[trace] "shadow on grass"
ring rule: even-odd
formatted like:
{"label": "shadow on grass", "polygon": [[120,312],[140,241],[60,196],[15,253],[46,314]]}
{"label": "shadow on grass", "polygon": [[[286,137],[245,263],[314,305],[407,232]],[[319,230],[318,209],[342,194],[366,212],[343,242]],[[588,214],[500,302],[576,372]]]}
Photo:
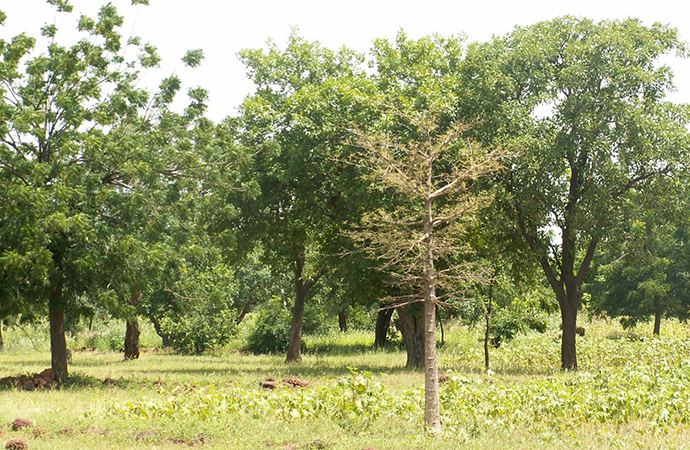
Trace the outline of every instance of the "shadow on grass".
{"label": "shadow on grass", "polygon": [[[45,391],[68,390],[93,389],[112,388],[127,389],[134,385],[138,385],[138,381],[130,379],[114,379],[108,378],[102,379],[79,373],[75,373],[63,378],[59,383],[55,382],[49,387],[36,388],[25,392],[38,392]],[[19,390],[15,385],[7,384],[0,384],[0,391],[15,391]],[[23,375],[33,375],[24,373],[12,377],[18,378]]]}
{"label": "shadow on grass", "polygon": [[382,353],[397,354],[404,350],[404,345],[400,342],[392,342],[383,347],[379,347],[379,348],[364,344],[341,344],[337,343],[319,344],[309,346],[303,354],[310,355],[349,356],[359,354],[378,354]]}

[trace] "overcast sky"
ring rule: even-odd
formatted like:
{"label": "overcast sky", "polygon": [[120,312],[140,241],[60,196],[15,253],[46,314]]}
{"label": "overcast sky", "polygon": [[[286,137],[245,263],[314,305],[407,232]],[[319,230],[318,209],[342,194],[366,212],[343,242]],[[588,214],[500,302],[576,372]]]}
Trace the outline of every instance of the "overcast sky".
{"label": "overcast sky", "polygon": [[[399,29],[404,29],[413,39],[436,32],[445,35],[464,33],[470,41],[480,41],[508,32],[516,25],[525,25],[567,14],[587,17],[598,20],[636,17],[648,24],[658,21],[678,27],[684,39],[690,40],[690,3],[684,0],[628,1],[587,0],[574,1],[508,0],[463,1],[427,0],[423,1],[361,0],[336,1],[316,0],[224,0],[150,0],[150,6],[131,6],[131,0],[112,0],[126,19],[126,28],[156,46],[164,60],[161,70],[146,76],[153,82],[173,71],[186,49],[202,48],[207,59],[199,70],[185,71],[181,75],[188,84],[203,86],[211,92],[209,115],[216,120],[235,113],[237,107],[252,88],[236,55],[240,49],[262,47],[269,38],[283,44],[294,25],[301,35],[334,48],[344,45],[362,52],[368,51],[373,39],[379,37],[393,38]],[[23,31],[38,36],[41,25],[54,22],[56,15],[44,0],[0,0],[0,9],[9,15],[5,26],[0,29],[0,36],[7,39]],[[669,58],[668,63],[674,68],[678,90],[671,98],[676,101],[690,103],[690,61]],[[72,0],[76,13],[94,14],[103,2],[96,0]],[[57,18],[58,27],[66,32],[74,26],[64,18]]]}

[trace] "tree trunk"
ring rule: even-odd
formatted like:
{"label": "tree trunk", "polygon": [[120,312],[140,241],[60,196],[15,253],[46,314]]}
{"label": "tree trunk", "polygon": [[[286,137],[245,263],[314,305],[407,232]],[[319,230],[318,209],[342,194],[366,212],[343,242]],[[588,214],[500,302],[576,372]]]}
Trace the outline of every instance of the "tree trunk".
{"label": "tree trunk", "polygon": [[138,359],[140,355],[140,333],[141,331],[137,316],[138,309],[141,303],[141,298],[142,294],[141,290],[133,287],[131,295],[130,305],[134,307],[135,311],[133,319],[128,321],[126,327],[126,332],[124,346],[124,359],[127,360]]}
{"label": "tree trunk", "polygon": [[421,303],[414,303],[397,308],[399,319],[400,331],[402,335],[406,350],[407,356],[406,368],[419,368],[424,367],[424,339],[423,314],[423,308]]}
{"label": "tree trunk", "polygon": [[560,302],[562,321],[562,346],[561,350],[562,362],[562,370],[577,370],[576,340],[577,314],[579,305],[579,301],[569,298],[570,301]]}
{"label": "tree trunk", "polygon": [[290,339],[287,353],[286,362],[296,362],[298,363],[302,361],[301,354],[302,333],[304,320],[304,309],[308,293],[318,280],[326,271],[322,271],[311,280],[305,280],[303,277],[305,262],[305,254],[301,251],[297,256],[295,262],[295,303],[292,309],[292,315]]}
{"label": "tree trunk", "polygon": [[254,301],[248,301],[244,306],[238,317],[236,321],[237,326],[238,325],[242,322],[246,315],[250,312],[254,305]]}
{"label": "tree trunk", "polygon": [[62,302],[62,281],[57,281],[52,289],[49,301],[50,343],[51,341],[51,367],[55,375],[59,377],[64,377],[68,375],[67,356],[67,350],[64,323],[64,306]]}
{"label": "tree trunk", "polygon": [[339,328],[341,332],[347,332],[348,329],[347,324],[347,317],[346,312],[342,311],[338,313],[338,316]]}
{"label": "tree trunk", "polygon": [[425,352],[424,356],[425,360],[425,425],[428,431],[435,433],[439,432],[441,428],[440,423],[440,411],[439,388],[438,372],[436,354],[436,315],[435,294],[432,293],[432,300],[429,299],[425,300],[425,345],[424,343]]}
{"label": "tree trunk", "polygon": [[487,372],[490,368],[489,355],[489,347],[491,324],[491,318],[493,303],[493,281],[489,286],[489,295],[488,297],[489,303],[488,303],[485,315],[485,320],[486,326],[485,326],[484,349],[484,355],[485,369]]}
{"label": "tree trunk", "polygon": [[2,321],[0,321],[0,350],[1,352],[4,348],[4,343],[2,331],[3,325]]}
{"label": "tree trunk", "polygon": [[660,333],[661,317],[661,313],[662,312],[658,311],[655,314],[654,323],[653,334],[657,337]]}
{"label": "tree trunk", "polygon": [[392,308],[388,308],[384,309],[380,309],[378,312],[375,328],[375,337],[374,348],[382,348],[386,345],[387,341],[387,335],[389,327],[390,327],[391,319],[394,309]]}
{"label": "tree trunk", "polygon": [[[425,427],[431,434],[437,434],[441,431],[440,416],[439,385],[436,352],[436,277],[434,264],[433,243],[433,230],[432,199],[428,197],[425,201],[425,211],[424,226],[426,251],[424,261],[424,266],[426,278],[424,297],[424,339],[425,355]],[[429,175],[429,185],[431,185],[431,169]]]}
{"label": "tree trunk", "polygon": [[153,325],[156,332],[162,340],[162,347],[165,348],[172,347],[171,337],[163,331],[160,323],[155,317],[151,316],[149,318]]}
{"label": "tree trunk", "polygon": [[291,330],[289,344],[287,353],[286,362],[302,362],[301,351],[301,340],[303,328],[304,316],[304,311],[306,300],[306,293],[303,288],[303,284],[300,280],[297,284],[297,290],[295,298],[295,303],[291,310],[292,312]]}

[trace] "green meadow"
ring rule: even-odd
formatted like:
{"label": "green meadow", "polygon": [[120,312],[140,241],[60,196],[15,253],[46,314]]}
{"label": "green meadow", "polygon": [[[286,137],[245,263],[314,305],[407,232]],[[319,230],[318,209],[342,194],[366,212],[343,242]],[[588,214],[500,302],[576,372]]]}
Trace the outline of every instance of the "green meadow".
{"label": "green meadow", "polygon": [[[107,350],[108,332],[77,335],[70,342],[73,352],[69,378],[57,389],[27,392],[6,388],[0,391],[0,443],[23,438],[31,449],[177,449],[193,447],[213,449],[520,449],[588,448],[615,449],[690,448],[690,325],[664,321],[661,336],[653,339],[647,327],[624,331],[617,322],[585,321],[586,334],[577,342],[581,369],[574,374],[559,371],[559,330],[555,324],[544,334],[527,334],[492,350],[492,371],[484,372],[480,330],[459,325],[448,325],[438,363],[447,380],[441,384],[443,435],[434,439],[423,432],[423,372],[404,369],[405,353],[399,348],[372,350],[373,335],[359,331],[306,337],[307,350],[303,364],[285,364],[283,355],[254,355],[242,353],[239,341],[199,356],[186,356],[159,349],[152,330],[145,328],[142,343],[149,346],[138,361],[123,361],[121,353]],[[12,329],[5,332],[6,350],[0,354],[0,377],[39,372],[50,365],[47,339],[33,329]],[[31,427],[13,431],[10,423],[19,417],[33,423]],[[305,388],[279,382],[294,376],[310,384]],[[263,389],[260,382],[274,376],[277,388]],[[84,344],[95,344],[97,349],[77,350]],[[117,324],[112,322],[109,333],[116,335]]]}

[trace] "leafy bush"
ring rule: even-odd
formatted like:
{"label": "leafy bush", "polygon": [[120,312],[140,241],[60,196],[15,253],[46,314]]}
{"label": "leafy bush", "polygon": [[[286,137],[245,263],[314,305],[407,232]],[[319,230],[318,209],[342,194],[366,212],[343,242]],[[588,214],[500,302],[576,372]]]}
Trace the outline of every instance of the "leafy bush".
{"label": "leafy bush", "polygon": [[546,320],[546,316],[537,312],[531,311],[500,310],[493,319],[490,332],[490,341],[493,346],[497,348],[504,342],[512,340],[518,333],[523,333],[532,330],[542,333],[546,332],[547,325]]}
{"label": "leafy bush", "polygon": [[208,349],[224,345],[232,338],[237,328],[236,323],[237,312],[234,306],[235,289],[232,270],[228,265],[221,262],[214,265],[206,272],[190,264],[184,264],[178,268],[178,280],[171,291],[173,296],[169,300],[166,311],[160,319],[162,331],[169,337],[173,349],[185,353],[201,354]]}
{"label": "leafy bush", "polygon": [[245,349],[254,353],[277,353],[286,351],[289,343],[291,324],[291,319],[289,314],[283,306],[279,298],[275,298],[265,304],[254,313],[254,320],[248,324],[249,330],[245,339]]}
{"label": "leafy bush", "polygon": [[235,311],[213,302],[200,302],[201,304],[188,311],[180,317],[163,317],[161,326],[170,337],[172,346],[175,350],[185,353],[199,354],[209,349],[224,345],[231,339],[236,329]]}

